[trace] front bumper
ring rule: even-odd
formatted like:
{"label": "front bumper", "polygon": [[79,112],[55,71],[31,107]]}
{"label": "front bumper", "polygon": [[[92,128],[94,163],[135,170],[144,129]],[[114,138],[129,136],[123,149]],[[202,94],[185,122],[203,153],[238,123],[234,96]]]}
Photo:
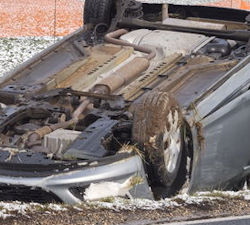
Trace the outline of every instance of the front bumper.
{"label": "front bumper", "polygon": [[[130,192],[131,195],[138,198],[142,198],[153,199],[153,195],[149,186],[148,183],[141,158],[137,155],[131,156],[131,155],[104,165],[100,165],[96,162],[91,164],[96,164],[95,166],[87,167],[73,171],[60,173],[60,174],[43,177],[24,177],[0,176],[0,183],[4,185],[20,187],[21,186],[30,187],[31,190],[38,189],[51,193],[58,197],[62,202],[69,204],[76,204],[82,202],[83,198],[84,190],[92,183],[98,183],[104,181],[109,181],[122,183],[123,181],[132,176],[135,175],[139,176],[143,178],[144,182],[138,185],[133,189]],[[18,187],[17,190],[18,193]]]}

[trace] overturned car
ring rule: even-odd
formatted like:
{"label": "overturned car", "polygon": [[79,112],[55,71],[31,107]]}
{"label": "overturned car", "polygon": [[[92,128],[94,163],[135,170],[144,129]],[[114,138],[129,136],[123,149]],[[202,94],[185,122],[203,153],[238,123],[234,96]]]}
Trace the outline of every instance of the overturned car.
{"label": "overturned car", "polygon": [[[156,199],[173,195],[184,189],[190,193],[207,190],[238,190],[242,188],[250,172],[250,139],[247,131],[250,126],[250,74],[249,17],[247,11],[199,6],[148,4],[127,0],[85,0],[85,26],[34,57],[0,79],[0,200],[36,201],[40,202],[61,201],[71,204],[79,203],[84,200],[121,194],[141,198]],[[98,191],[98,185],[109,193],[95,198],[94,190]],[[112,185],[125,190],[112,191]]]}

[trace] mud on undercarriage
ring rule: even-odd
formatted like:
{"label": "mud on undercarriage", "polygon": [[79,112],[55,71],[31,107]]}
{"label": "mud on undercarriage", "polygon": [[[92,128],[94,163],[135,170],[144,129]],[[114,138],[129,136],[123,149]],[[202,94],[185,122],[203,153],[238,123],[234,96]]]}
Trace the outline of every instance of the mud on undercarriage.
{"label": "mud on undercarriage", "polygon": [[[226,19],[229,14],[241,15],[232,20],[224,20],[216,12],[220,9],[206,8],[212,17],[206,19],[206,14],[200,14],[204,8],[185,6],[169,6],[169,17],[163,19],[159,5],[151,5],[130,1],[86,0],[85,5],[85,27],[65,38],[33,58],[0,80],[0,191],[0,199],[11,200],[58,200],[73,204],[86,199],[96,199],[93,190],[108,189],[102,196],[116,195],[152,198],[160,198],[173,195],[183,189],[193,192],[200,190],[223,189],[231,189],[236,190],[242,187],[249,173],[248,126],[249,77],[247,73],[250,61],[248,40],[250,36],[247,25],[243,19],[247,12],[221,9],[221,16]],[[117,193],[107,188],[119,187]],[[34,194],[29,199],[29,193]]]}

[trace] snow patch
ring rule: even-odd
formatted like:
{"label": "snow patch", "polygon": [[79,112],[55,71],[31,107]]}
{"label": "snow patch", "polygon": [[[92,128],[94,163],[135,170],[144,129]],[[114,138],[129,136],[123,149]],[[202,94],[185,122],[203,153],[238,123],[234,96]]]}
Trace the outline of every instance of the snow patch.
{"label": "snow patch", "polygon": [[137,209],[144,210],[163,210],[167,208],[174,208],[182,206],[194,205],[199,205],[214,202],[220,200],[227,200],[231,198],[237,198],[248,201],[250,200],[250,190],[244,190],[246,191],[233,192],[229,191],[223,192],[222,191],[204,192],[197,193],[193,195],[184,194],[178,195],[172,198],[168,198],[157,201],[150,200],[144,199],[134,199],[130,200],[121,198],[108,199],[108,201],[104,201],[88,202],[89,205],[99,207],[116,211],[129,210],[133,211]]}
{"label": "snow patch", "polygon": [[5,219],[9,217],[14,217],[18,215],[26,215],[30,212],[46,211],[47,212],[54,211],[58,212],[59,211],[65,211],[68,209],[64,207],[65,206],[55,204],[41,205],[43,204],[33,203],[23,203],[16,201],[10,203],[4,202],[0,202],[0,218]]}
{"label": "snow patch", "polygon": [[54,204],[50,204],[46,207],[50,210],[55,211],[66,211],[67,209],[61,205]]}
{"label": "snow patch", "polygon": [[166,208],[171,208],[180,206],[177,202],[169,200],[165,200],[155,201],[144,199],[134,199],[130,200],[119,198],[114,198],[112,202],[96,202],[90,203],[88,204],[103,208],[115,210],[115,211],[130,210],[132,211],[137,209],[146,210],[160,210]]}
{"label": "snow patch", "polygon": [[217,191],[207,192],[203,192],[197,193],[197,196],[203,197],[210,196],[215,196],[220,197],[225,199],[228,198],[240,198],[245,200],[248,201],[250,200],[250,190],[243,190],[241,191],[236,192],[232,191]]}
{"label": "snow patch", "polygon": [[21,37],[17,38],[0,38],[0,77],[4,76],[5,74],[14,68],[18,65],[29,59],[36,54],[40,52],[46,48],[51,45],[56,41],[60,39],[61,38],[47,37]]}

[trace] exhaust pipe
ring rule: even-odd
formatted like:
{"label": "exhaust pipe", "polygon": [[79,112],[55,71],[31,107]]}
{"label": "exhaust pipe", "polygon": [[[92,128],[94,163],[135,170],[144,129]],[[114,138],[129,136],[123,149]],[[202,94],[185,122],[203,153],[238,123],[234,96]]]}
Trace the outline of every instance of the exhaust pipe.
{"label": "exhaust pipe", "polygon": [[142,52],[147,54],[147,56],[143,57],[137,57],[113,73],[108,77],[102,80],[100,83],[95,85],[93,89],[93,92],[98,93],[103,93],[103,91],[106,87],[106,94],[109,94],[115,91],[131,81],[137,77],[143,72],[148,69],[148,68],[150,64],[150,60],[154,58],[157,54],[152,50],[148,48],[140,46],[121,40],[117,39],[119,37],[124,34],[128,33],[128,31],[124,29],[120,29],[106,35],[104,39],[105,39],[106,42],[117,45],[133,47],[135,49],[134,50]]}

